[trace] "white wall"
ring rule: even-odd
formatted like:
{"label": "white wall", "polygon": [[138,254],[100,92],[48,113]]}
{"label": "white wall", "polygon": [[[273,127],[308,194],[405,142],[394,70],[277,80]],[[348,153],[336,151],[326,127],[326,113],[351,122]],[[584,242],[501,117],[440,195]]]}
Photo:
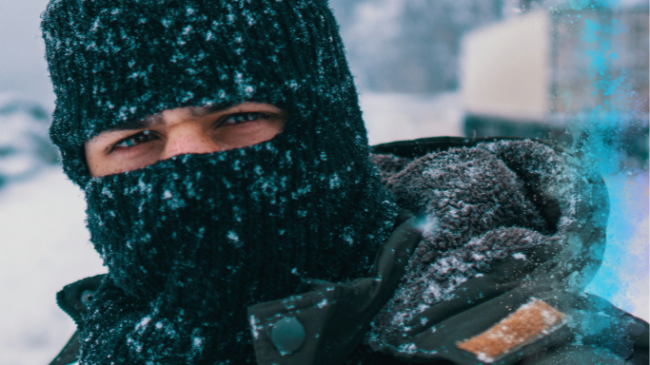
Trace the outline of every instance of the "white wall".
{"label": "white wall", "polygon": [[550,20],[546,11],[536,11],[470,32],[463,38],[461,54],[461,84],[463,104],[468,112],[486,115],[523,119],[542,120],[548,109],[550,42]]}

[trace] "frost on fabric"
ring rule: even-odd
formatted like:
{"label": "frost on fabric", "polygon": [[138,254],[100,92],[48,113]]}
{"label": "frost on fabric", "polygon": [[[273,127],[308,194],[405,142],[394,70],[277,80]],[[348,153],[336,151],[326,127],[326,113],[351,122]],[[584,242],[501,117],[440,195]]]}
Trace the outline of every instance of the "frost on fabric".
{"label": "frost on fabric", "polygon": [[519,260],[526,260],[526,255],[522,253],[515,253],[511,255],[513,256],[512,257]]}
{"label": "frost on fabric", "polygon": [[[127,292],[145,306],[132,308],[124,313],[105,311],[103,316],[92,319],[107,329],[101,333],[83,333],[92,339],[86,359],[117,351],[112,344],[98,341],[128,340],[130,354],[135,360],[163,360],[171,350],[181,363],[204,363],[199,359],[232,356],[249,359],[253,353],[244,349],[252,348],[251,341],[260,330],[253,326],[253,336],[248,324],[245,307],[240,303],[255,303],[288,296],[301,276],[333,278],[332,281],[342,281],[334,275],[349,275],[369,267],[378,246],[394,223],[394,205],[387,192],[380,190],[373,165],[352,164],[348,157],[333,153],[326,155],[332,169],[314,173],[316,160],[323,165],[322,154],[316,150],[310,158],[295,159],[288,151],[294,151],[298,141],[279,139],[250,147],[216,153],[179,156],[128,173],[92,179],[86,189],[89,203],[88,220],[96,247],[101,252],[116,284],[125,291],[106,300],[109,304]],[[123,319],[128,326],[118,334],[112,321]],[[152,317],[151,324],[135,329],[144,314]],[[203,351],[197,352],[197,338],[201,338]],[[177,315],[178,308],[187,309],[185,315]],[[307,145],[300,155],[313,152]],[[317,306],[324,308],[331,303],[324,301]],[[201,335],[193,335],[196,328],[200,329]],[[90,363],[102,363],[94,359]]]}
{"label": "frost on fabric", "polygon": [[416,344],[410,343],[409,344],[405,344],[401,346],[398,348],[398,352],[406,354],[413,354],[416,352],[417,348]]}
{"label": "frost on fabric", "polygon": [[[87,329],[99,325],[103,331],[81,331],[83,364],[105,364],[106,358],[130,351],[125,361],[141,364],[254,363],[245,305],[289,296],[301,280],[290,272],[294,266],[299,274],[338,282],[361,276],[371,267],[375,253],[392,228],[397,210],[389,194],[379,185],[374,167],[367,162],[367,139],[352,78],[344,58],[344,50],[325,2],[305,0],[287,2],[238,0],[210,2],[129,0],[114,2],[64,0],[60,6],[51,5],[42,17],[50,70],[58,102],[51,135],[64,151],[64,166],[71,178],[85,190],[88,203],[88,225],[94,247],[102,254],[116,290],[104,296],[102,314],[89,320]],[[257,145],[210,154],[193,154],[172,158],[126,173],[90,178],[77,148],[100,132],[171,109],[188,106],[229,107],[247,100],[283,106],[289,117],[284,131],[275,138]],[[203,339],[203,357],[194,357],[197,337]],[[146,315],[151,316],[151,325],[134,329]],[[130,306],[115,305],[126,297],[137,298]],[[125,350],[120,345],[129,339],[133,345]],[[325,25],[317,21],[320,14],[327,18]]]}
{"label": "frost on fabric", "polygon": [[141,322],[136,325],[136,330],[138,330],[146,328],[149,323],[151,322],[151,317],[149,316],[145,316],[141,321]]}
{"label": "frost on fabric", "polygon": [[259,321],[254,317],[256,316],[252,315],[250,316],[250,320],[249,322],[250,326],[253,336],[254,339],[258,339],[259,337],[259,331],[262,330],[262,326],[259,326]]}
{"label": "frost on fabric", "polygon": [[[454,298],[457,288],[473,278],[482,276],[490,271],[493,264],[507,258],[526,260],[525,249],[560,240],[565,229],[575,221],[575,207],[579,200],[575,182],[577,174],[569,164],[548,146],[525,140],[483,143],[471,148],[452,148],[411,160],[388,155],[374,155],[370,158],[380,167],[383,182],[395,196],[399,206],[426,214],[420,225],[423,233],[423,238],[408,264],[407,272],[394,296],[374,319],[367,341],[376,350],[393,343],[413,326],[422,325],[419,315],[439,303]],[[559,221],[549,221],[541,210],[543,206],[558,209],[561,213]]]}

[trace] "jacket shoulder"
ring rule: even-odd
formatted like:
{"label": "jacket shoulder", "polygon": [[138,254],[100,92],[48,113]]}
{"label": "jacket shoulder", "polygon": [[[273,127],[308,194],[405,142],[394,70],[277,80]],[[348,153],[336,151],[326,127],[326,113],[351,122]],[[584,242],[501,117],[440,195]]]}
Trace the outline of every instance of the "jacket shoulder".
{"label": "jacket shoulder", "polygon": [[[83,325],[83,320],[88,313],[89,307],[93,300],[95,294],[107,274],[103,274],[86,278],[65,286],[62,290],[58,292],[56,298],[58,306],[73,319],[79,329]],[[80,346],[78,330],[75,332],[64,347],[49,365],[68,365],[78,360],[78,355]]]}
{"label": "jacket shoulder", "polygon": [[[379,168],[383,182],[395,195],[401,207],[433,215],[432,231],[423,236],[439,240],[419,245],[422,259],[410,263],[413,274],[405,279],[395,296],[374,321],[369,343],[374,349],[406,362],[423,362],[446,359],[462,365],[487,359],[502,363],[548,364],[552,359],[575,359],[584,356],[619,363],[631,356],[639,357],[648,346],[648,324],[617,309],[605,300],[581,293],[600,264],[606,242],[605,231],[609,207],[607,193],[602,179],[580,163],[580,154],[547,140],[493,137],[483,138],[436,137],[417,140],[393,142],[373,147],[371,159]],[[505,337],[518,340],[510,343],[493,341]],[[531,326],[531,318],[540,318],[538,327]],[[523,220],[530,212],[535,212],[531,219]],[[474,232],[463,237],[458,232]]]}
{"label": "jacket shoulder", "polygon": [[391,154],[398,157],[411,159],[421,157],[429,153],[447,150],[451,148],[464,147],[473,147],[481,143],[485,143],[503,141],[518,141],[529,140],[549,146],[555,149],[563,149],[560,145],[551,141],[533,138],[509,137],[487,137],[473,138],[444,136],[442,137],[433,137],[411,140],[397,141],[371,146],[371,152],[375,154]]}

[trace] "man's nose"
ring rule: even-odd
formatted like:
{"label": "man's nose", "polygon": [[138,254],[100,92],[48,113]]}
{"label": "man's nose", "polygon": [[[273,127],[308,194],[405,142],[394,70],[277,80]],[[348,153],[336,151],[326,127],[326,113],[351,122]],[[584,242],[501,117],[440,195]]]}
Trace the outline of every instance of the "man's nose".
{"label": "man's nose", "polygon": [[160,156],[160,160],[168,159],[174,156],[185,154],[200,154],[216,152],[220,150],[219,146],[210,137],[203,129],[201,125],[190,123],[178,125],[167,133],[164,151]]}

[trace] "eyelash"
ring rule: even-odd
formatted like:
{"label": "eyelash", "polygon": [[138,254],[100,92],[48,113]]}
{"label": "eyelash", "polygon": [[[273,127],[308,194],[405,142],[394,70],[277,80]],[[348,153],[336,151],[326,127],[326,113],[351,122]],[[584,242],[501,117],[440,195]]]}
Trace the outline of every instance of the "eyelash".
{"label": "eyelash", "polygon": [[128,148],[133,147],[142,143],[147,142],[153,140],[158,137],[154,135],[148,130],[146,130],[133,135],[119,141],[113,145],[111,150],[115,150],[117,148]]}
{"label": "eyelash", "polygon": [[[226,125],[240,124],[245,122],[254,121],[261,118],[270,119],[270,115],[260,112],[250,112],[248,113],[241,113],[233,114],[228,116],[219,123],[218,122],[218,127]],[[231,118],[234,120],[230,123]]]}
{"label": "eyelash", "polygon": [[[223,126],[236,125],[257,120],[262,118],[267,119],[271,119],[272,117],[266,113],[258,112],[248,112],[244,113],[238,113],[229,115],[222,118],[217,122],[215,128],[218,128]],[[143,143],[159,138],[148,130],[145,130],[136,134],[123,139],[115,143],[111,148],[111,152],[118,148],[130,148]]]}

